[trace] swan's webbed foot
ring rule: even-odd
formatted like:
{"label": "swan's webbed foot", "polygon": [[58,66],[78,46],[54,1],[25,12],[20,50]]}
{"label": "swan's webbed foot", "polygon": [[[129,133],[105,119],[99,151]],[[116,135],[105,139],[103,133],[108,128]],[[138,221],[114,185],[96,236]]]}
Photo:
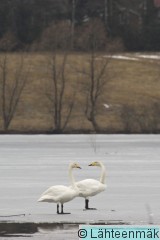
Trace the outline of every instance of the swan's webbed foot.
{"label": "swan's webbed foot", "polygon": [[98,210],[95,208],[88,208],[90,207],[83,209],[83,211],[92,210]]}
{"label": "swan's webbed foot", "polygon": [[72,213],[61,212],[57,214],[61,215],[70,214]]}
{"label": "swan's webbed foot", "polygon": [[84,211],[91,210],[98,210],[95,208],[85,208]]}
{"label": "swan's webbed foot", "polygon": [[84,211],[87,210],[98,210],[95,208],[89,208],[89,199],[85,199],[85,207]]}

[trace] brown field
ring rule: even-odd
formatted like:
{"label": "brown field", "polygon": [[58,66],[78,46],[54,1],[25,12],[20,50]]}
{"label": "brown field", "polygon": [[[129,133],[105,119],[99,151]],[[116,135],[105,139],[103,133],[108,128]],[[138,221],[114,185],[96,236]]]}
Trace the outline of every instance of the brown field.
{"label": "brown field", "polygon": [[[150,118],[150,112],[153,108],[154,104],[160,104],[160,71],[159,67],[160,61],[152,60],[145,60],[141,59],[138,61],[110,59],[106,71],[106,82],[107,82],[98,102],[97,111],[97,120],[103,132],[125,132],[126,129],[124,124],[128,121],[131,129],[132,121],[134,126],[131,132],[138,132],[143,130],[136,126],[134,116],[143,112],[143,120],[145,126],[150,126],[147,119]],[[46,94],[50,85],[50,73],[47,69],[49,59],[48,54],[35,53],[31,53],[26,55],[24,60],[26,69],[29,65],[29,77],[23,91],[14,117],[8,130],[18,132],[46,132],[51,130],[54,128],[53,119],[51,112],[51,106]],[[68,100],[75,90],[75,102],[73,112],[70,120],[65,131],[71,133],[76,131],[83,132],[93,130],[90,122],[86,119],[84,114],[85,102],[85,93],[83,86],[87,80],[79,70],[87,66],[88,54],[75,54],[68,55],[66,76],[67,78],[67,90],[65,96],[66,101]],[[8,75],[10,76],[10,81],[12,81],[12,71],[14,71],[15,65],[19,54],[8,54],[10,71]],[[124,118],[122,120],[122,109],[127,106],[130,109],[134,110],[131,115],[127,115],[127,110]],[[104,108],[103,103],[111,104],[110,110],[108,111]],[[0,119],[0,130],[3,131],[3,126],[2,113]],[[58,54],[58,61],[62,60],[62,54]],[[102,57],[100,54],[97,59],[97,60]],[[3,58],[3,54],[1,54],[0,59]],[[159,131],[156,124],[156,130]],[[155,112],[154,114],[158,118]]]}

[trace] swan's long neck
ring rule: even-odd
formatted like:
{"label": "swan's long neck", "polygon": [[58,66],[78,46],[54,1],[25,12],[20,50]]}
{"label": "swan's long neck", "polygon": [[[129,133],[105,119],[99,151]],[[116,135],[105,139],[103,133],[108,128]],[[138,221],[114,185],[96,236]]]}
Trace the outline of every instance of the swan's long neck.
{"label": "swan's long neck", "polygon": [[74,189],[78,190],[77,185],[76,187],[75,181],[72,170],[74,169],[70,166],[69,169],[69,177],[71,184]]}
{"label": "swan's long neck", "polygon": [[100,164],[101,169],[100,182],[103,184],[105,184],[106,172],[105,166],[101,163]]}

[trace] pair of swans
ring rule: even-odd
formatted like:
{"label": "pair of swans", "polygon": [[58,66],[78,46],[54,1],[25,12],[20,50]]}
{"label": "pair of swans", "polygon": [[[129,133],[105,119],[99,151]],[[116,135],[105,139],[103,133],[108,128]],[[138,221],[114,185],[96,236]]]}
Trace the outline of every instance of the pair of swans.
{"label": "pair of swans", "polygon": [[[72,185],[68,187],[63,185],[59,185],[53,186],[47,189],[41,196],[38,200],[40,202],[50,202],[57,203],[57,214],[65,214],[63,210],[63,204],[70,201],[76,197],[81,197],[85,198],[85,209],[87,210],[91,209],[91,210],[95,208],[89,208],[89,197],[94,196],[101,192],[105,190],[106,186],[105,181],[106,174],[105,167],[102,162],[98,161],[97,162],[93,162],[88,166],[97,166],[101,168],[101,172],[100,179],[99,181],[94,179],[87,179],[77,182],[75,182],[72,171],[75,168],[81,169],[81,168],[77,163],[73,163],[69,165],[69,176],[71,184]],[[61,203],[61,210],[60,212],[59,206]]]}

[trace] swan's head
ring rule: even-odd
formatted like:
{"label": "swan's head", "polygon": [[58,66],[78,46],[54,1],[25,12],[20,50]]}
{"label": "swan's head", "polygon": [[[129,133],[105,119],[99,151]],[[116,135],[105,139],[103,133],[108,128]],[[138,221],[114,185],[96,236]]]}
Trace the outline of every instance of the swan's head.
{"label": "swan's head", "polygon": [[101,167],[101,163],[97,161],[93,162],[87,166],[96,166]]}
{"label": "swan's head", "polygon": [[77,168],[81,169],[81,168],[78,163],[72,163],[71,166],[71,168]]}

